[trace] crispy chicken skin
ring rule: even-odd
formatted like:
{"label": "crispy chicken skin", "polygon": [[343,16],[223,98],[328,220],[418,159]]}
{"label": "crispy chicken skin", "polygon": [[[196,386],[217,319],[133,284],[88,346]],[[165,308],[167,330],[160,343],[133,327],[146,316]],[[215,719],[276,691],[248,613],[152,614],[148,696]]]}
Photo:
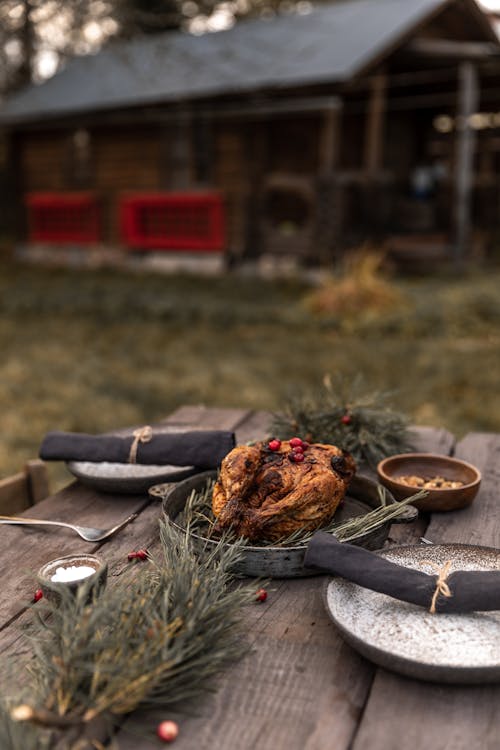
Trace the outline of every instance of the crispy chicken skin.
{"label": "crispy chicken skin", "polygon": [[297,530],[314,530],[329,522],[342,499],[356,468],[354,460],[350,454],[335,446],[323,444],[312,444],[304,451],[304,461],[294,462],[290,457],[292,450],[289,441],[282,441],[280,448],[274,452],[270,450],[267,443],[259,443],[253,446],[237,446],[223,459],[219,478],[214,487],[212,502],[213,513],[217,518],[216,528],[219,532],[230,529],[238,535],[253,541],[264,539],[272,541],[288,536]]}

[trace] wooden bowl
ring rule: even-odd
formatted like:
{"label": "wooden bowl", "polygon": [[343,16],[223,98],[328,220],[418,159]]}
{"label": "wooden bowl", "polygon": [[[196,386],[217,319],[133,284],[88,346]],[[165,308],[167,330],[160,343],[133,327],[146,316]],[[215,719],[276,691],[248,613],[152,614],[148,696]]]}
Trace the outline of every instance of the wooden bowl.
{"label": "wooden bowl", "polygon": [[442,455],[425,453],[396,454],[383,460],[378,464],[377,471],[379,480],[392,494],[396,500],[402,500],[419,491],[418,487],[409,486],[398,480],[399,477],[410,476],[415,476],[428,478],[441,477],[447,480],[463,482],[462,486],[455,488],[441,488],[427,489],[428,495],[412,504],[420,510],[428,512],[457,510],[466,507],[472,503],[479,489],[481,478],[481,473],[476,467],[462,460]]}

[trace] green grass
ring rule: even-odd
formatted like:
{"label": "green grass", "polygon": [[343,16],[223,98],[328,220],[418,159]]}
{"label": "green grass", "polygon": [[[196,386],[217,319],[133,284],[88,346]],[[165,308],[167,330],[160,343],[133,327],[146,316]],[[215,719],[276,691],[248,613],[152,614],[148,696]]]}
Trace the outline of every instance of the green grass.
{"label": "green grass", "polygon": [[183,403],[279,410],[293,388],[315,389],[325,374],[342,375],[344,380],[361,373],[368,390],[391,391],[390,403],[417,423],[446,427],[460,437],[470,431],[500,431],[500,272],[496,269],[453,277],[392,280],[404,297],[405,304],[379,314],[364,311],[346,316],[314,316],[305,302],[312,289],[295,281],[273,282],[230,276],[215,279],[106,271],[37,268],[4,262],[0,267],[0,477],[19,470],[25,461],[35,456],[44,433],[52,429],[98,432],[161,418]]}

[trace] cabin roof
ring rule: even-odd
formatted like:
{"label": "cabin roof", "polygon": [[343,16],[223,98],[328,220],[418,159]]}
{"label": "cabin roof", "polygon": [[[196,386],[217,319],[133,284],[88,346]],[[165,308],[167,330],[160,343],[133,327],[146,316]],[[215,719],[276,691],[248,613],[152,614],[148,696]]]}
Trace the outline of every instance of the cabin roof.
{"label": "cabin roof", "polygon": [[346,0],[332,4],[315,6],[310,13],[281,16],[266,20],[243,20],[229,30],[197,36],[183,32],[171,32],[112,43],[97,54],[73,59],[64,69],[43,84],[31,85],[7,99],[0,111],[0,121],[5,124],[92,112],[182,101],[224,95],[231,95],[348,80],[391,51],[416,29],[454,0]]}

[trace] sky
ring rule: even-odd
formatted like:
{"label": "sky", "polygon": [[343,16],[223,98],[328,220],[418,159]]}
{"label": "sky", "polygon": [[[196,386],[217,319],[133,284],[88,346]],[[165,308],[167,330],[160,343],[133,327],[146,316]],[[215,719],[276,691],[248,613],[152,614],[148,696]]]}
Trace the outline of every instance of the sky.
{"label": "sky", "polygon": [[477,0],[479,5],[486,10],[495,11],[500,12],[500,0]]}

